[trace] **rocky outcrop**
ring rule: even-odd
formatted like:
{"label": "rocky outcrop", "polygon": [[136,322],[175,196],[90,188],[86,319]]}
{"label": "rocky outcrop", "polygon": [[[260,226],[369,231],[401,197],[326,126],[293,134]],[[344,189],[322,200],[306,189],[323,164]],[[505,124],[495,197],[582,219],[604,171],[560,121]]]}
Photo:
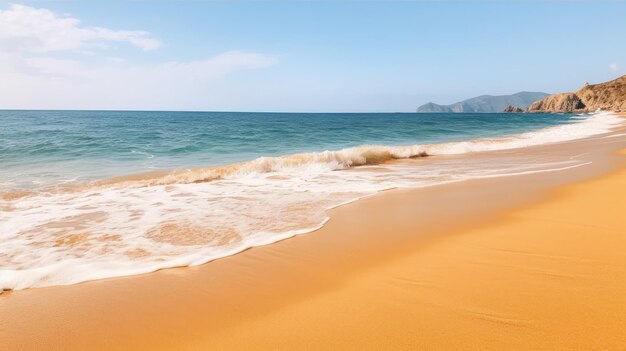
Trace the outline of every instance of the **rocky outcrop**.
{"label": "rocky outcrop", "polygon": [[556,94],[551,95],[530,105],[527,110],[529,112],[592,112],[599,109],[620,112],[626,112],[626,75],[611,81],[593,85],[587,84],[575,92]]}
{"label": "rocky outcrop", "polygon": [[525,112],[525,110],[519,107],[516,107],[509,104],[504,108],[503,112],[508,113],[521,113]]}
{"label": "rocky outcrop", "polygon": [[563,93],[559,94],[554,94],[535,102],[529,106],[528,111],[531,112],[564,112],[585,111],[586,106],[575,93]]}

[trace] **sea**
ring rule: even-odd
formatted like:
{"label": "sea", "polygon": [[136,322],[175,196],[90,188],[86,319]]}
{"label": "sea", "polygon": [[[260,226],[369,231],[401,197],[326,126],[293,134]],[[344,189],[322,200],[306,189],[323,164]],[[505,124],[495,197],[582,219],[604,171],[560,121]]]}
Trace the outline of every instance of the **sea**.
{"label": "sea", "polygon": [[[503,151],[546,145],[607,133],[624,120],[610,113],[577,114],[367,113],[293,113],[0,110],[0,289],[20,289],[80,283],[85,281],[146,273],[165,268],[198,265],[245,250],[316,230],[329,221],[328,210],[389,189],[425,187],[471,179],[567,169],[586,165],[575,157],[531,157]],[[480,157],[494,152],[499,156]]]}

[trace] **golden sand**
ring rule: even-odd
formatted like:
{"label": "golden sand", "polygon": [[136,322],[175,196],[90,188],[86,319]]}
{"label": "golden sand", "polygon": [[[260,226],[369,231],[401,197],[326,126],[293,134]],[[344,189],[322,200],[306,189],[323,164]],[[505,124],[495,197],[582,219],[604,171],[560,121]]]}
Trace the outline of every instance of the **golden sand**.
{"label": "golden sand", "polygon": [[571,173],[549,173],[466,182],[418,190],[391,192],[332,210],[330,222],[320,231],[245,252],[198,267],[165,270],[147,275],[91,282],[73,286],[44,288],[5,293],[0,298],[0,350],[254,350],[378,350],[385,349],[408,350],[503,350],[626,350],[626,178],[625,157],[620,155],[621,170],[594,179],[559,188],[546,197],[545,188],[561,181]]}
{"label": "golden sand", "polygon": [[399,259],[363,272],[330,291],[309,298],[214,336],[209,344],[221,347],[233,346],[243,349],[264,348],[297,349],[301,348],[354,350],[409,349],[484,349],[619,350],[626,349],[626,186],[626,170],[600,179],[563,189],[547,201],[512,212],[489,225],[438,240]]}

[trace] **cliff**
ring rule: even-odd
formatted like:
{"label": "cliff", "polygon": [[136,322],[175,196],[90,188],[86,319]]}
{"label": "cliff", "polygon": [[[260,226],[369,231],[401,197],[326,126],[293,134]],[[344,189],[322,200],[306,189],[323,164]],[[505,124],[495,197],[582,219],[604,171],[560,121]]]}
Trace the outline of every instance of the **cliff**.
{"label": "cliff", "polygon": [[575,92],[556,94],[551,95],[533,103],[527,109],[528,112],[592,112],[599,109],[620,112],[626,112],[626,75],[608,82],[592,85],[587,84]]}
{"label": "cliff", "polygon": [[520,92],[515,94],[495,96],[491,95],[484,95],[454,103],[449,105],[441,105],[430,102],[417,108],[416,112],[421,113],[443,112],[462,113],[466,113],[470,112],[477,113],[493,113],[502,112],[507,105],[518,106],[516,107],[527,108],[532,102],[545,97],[549,94],[538,92]]}

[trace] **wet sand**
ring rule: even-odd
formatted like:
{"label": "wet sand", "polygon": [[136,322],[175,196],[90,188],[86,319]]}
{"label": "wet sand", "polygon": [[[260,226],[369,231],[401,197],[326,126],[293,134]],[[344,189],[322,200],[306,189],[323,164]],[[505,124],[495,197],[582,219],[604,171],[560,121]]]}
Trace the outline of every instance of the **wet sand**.
{"label": "wet sand", "polygon": [[[319,231],[254,249],[198,267],[170,269],[139,276],[90,282],[69,286],[25,290],[0,294],[0,350],[186,350],[413,349],[626,349],[626,245],[626,162],[624,137],[561,144],[553,147],[581,149],[594,164],[569,170],[471,181],[421,189],[389,191],[331,211],[331,221]],[[538,147],[515,152],[535,152]]]}

